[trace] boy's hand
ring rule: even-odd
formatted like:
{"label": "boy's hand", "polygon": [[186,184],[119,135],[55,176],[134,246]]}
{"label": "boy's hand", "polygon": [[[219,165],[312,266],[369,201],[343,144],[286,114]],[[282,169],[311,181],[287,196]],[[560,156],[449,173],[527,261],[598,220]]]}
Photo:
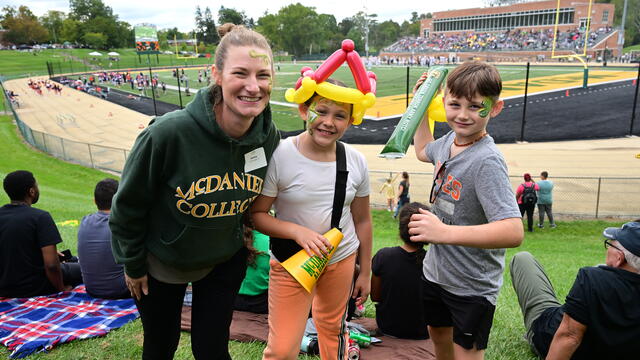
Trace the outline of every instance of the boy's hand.
{"label": "boy's hand", "polygon": [[419,79],[417,81],[412,91],[412,94],[415,94],[419,87],[426,81],[428,73],[427,72],[423,72]]}
{"label": "boy's hand", "polygon": [[331,248],[331,242],[322,235],[312,230],[302,226],[299,226],[294,235],[293,240],[304,249],[306,253],[310,256],[316,255],[322,257],[329,253],[329,249]]}
{"label": "boy's hand", "polygon": [[411,220],[408,225],[410,237],[410,240],[414,242],[435,243],[443,243],[442,239],[445,238],[445,235],[448,229],[448,226],[441,222],[439,218],[430,212],[420,208],[419,213],[411,216]]}
{"label": "boy's hand", "polygon": [[360,273],[357,278],[354,287],[352,298],[356,299],[356,305],[358,306],[363,305],[366,301],[370,293],[370,283],[371,281],[368,275]]}

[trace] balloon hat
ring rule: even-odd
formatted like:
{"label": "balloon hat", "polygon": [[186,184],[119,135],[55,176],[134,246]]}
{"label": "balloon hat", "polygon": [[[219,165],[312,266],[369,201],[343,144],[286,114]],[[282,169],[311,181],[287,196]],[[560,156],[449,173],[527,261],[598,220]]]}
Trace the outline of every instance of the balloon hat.
{"label": "balloon hat", "polygon": [[[354,125],[360,124],[366,110],[375,104],[375,98],[377,76],[371,71],[367,72],[358,53],[354,51],[355,45],[351,39],[344,39],[340,48],[326,59],[315,72],[309,67],[302,67],[301,75],[294,88],[289,88],[285,94],[286,101],[302,104],[316,93],[325,98],[340,102],[353,104],[352,116]],[[347,62],[356,82],[357,89],[343,87],[326,82],[325,80],[346,61]]]}

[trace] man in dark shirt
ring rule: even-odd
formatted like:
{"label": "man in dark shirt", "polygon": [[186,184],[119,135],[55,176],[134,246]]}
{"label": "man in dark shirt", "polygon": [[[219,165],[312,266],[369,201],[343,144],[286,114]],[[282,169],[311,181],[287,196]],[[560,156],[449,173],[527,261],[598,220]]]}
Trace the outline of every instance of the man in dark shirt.
{"label": "man in dark shirt", "polygon": [[12,202],[0,208],[0,297],[28,297],[50,294],[61,291],[68,290],[82,282],[80,267],[78,263],[60,263],[56,245],[62,240],[50,213],[31,207],[39,200],[39,191],[36,181],[31,172],[21,170],[10,173],[4,178],[3,187]]}
{"label": "man in dark shirt", "polygon": [[595,267],[585,267],[580,269],[572,288],[567,296],[565,304],[561,305],[557,300],[551,283],[540,264],[527,252],[518,253],[512,259],[510,269],[514,288],[523,313],[527,339],[535,352],[540,356],[548,360],[563,359],[638,359],[640,351],[640,220],[624,224],[621,228],[606,228],[603,233],[606,252],[606,264]]}
{"label": "man in dark shirt", "polygon": [[111,232],[108,224],[112,199],[118,188],[118,181],[107,178],[97,183],[94,193],[94,200],[99,212],[87,215],[83,218],[78,231],[78,254],[81,260],[82,274],[88,294],[94,297],[112,299],[126,298],[131,296],[125,282],[123,265],[116,264],[111,250]]}

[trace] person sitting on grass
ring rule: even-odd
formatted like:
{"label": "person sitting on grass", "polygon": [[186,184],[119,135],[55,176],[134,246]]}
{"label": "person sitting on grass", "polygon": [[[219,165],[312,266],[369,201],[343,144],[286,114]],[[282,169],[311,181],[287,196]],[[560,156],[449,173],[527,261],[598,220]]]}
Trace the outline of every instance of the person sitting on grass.
{"label": "person sitting on grass", "polygon": [[116,263],[112,254],[111,239],[111,231],[109,227],[109,222],[112,200],[118,188],[118,180],[107,178],[97,183],[94,193],[94,201],[98,209],[95,213],[87,215],[83,218],[79,227],[77,236],[78,240],[78,256],[83,260],[80,265],[87,292],[91,296],[99,298],[112,299],[129,298],[131,295],[126,285],[124,275],[124,266]]}
{"label": "person sitting on grass", "polygon": [[381,248],[372,259],[371,300],[376,302],[376,320],[378,327],[382,333],[400,338],[415,339],[427,339],[428,335],[422,307],[421,284],[422,264],[425,254],[424,243],[413,243],[408,232],[408,224],[413,214],[419,213],[419,209],[429,210],[428,206],[414,201],[404,206],[399,214],[399,234],[404,244],[400,246]]}
{"label": "person sitting on grass", "polygon": [[253,227],[245,224],[244,233],[245,246],[249,251],[246,274],[235,300],[234,306],[234,310],[244,311],[261,314],[268,314],[268,295],[270,262],[269,247],[270,240],[269,236],[263,234],[253,229]]}
{"label": "person sitting on grass", "polygon": [[527,340],[536,354],[548,360],[565,359],[639,359],[640,350],[640,218],[619,228],[606,228],[603,233],[606,252],[606,264],[593,267],[584,267],[579,270],[575,281],[563,305],[558,301],[553,287],[541,264],[528,252],[517,253],[511,261],[510,268],[512,282],[523,314]]}
{"label": "person sitting on grass", "polygon": [[10,173],[3,179],[3,187],[12,202],[0,208],[0,297],[22,298],[43,295],[47,295],[69,290],[82,282],[82,278],[79,264],[68,262],[61,263],[56,245],[62,242],[60,234],[51,216],[48,212],[31,207],[39,201],[40,192],[36,180],[31,172],[23,170],[19,170]]}

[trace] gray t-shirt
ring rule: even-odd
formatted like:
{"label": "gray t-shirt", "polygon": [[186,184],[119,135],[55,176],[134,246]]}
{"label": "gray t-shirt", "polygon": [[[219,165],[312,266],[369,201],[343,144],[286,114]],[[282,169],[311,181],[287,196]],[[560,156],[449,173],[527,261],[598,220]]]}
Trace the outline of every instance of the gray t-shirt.
{"label": "gray t-shirt", "polygon": [[[450,150],[455,134],[450,132],[427,146],[426,153],[435,165],[434,177],[442,164],[446,162],[444,173],[445,181],[432,208],[433,212],[446,224],[463,226],[484,224],[510,218],[521,218],[520,213],[509,181],[507,167],[502,155],[489,135],[485,137],[450,160]],[[460,246],[432,244],[423,262],[423,273],[427,280],[438,284],[447,291],[458,296],[482,296],[495,305],[498,293],[502,283],[505,249],[484,249]]]}
{"label": "gray t-shirt", "polygon": [[117,298],[126,297],[129,292],[125,284],[124,271],[123,265],[116,264],[112,254],[111,243],[111,232],[108,224],[109,214],[101,211],[88,215],[83,218],[78,230],[78,255],[84,282],[88,293],[94,297],[105,298]]}

